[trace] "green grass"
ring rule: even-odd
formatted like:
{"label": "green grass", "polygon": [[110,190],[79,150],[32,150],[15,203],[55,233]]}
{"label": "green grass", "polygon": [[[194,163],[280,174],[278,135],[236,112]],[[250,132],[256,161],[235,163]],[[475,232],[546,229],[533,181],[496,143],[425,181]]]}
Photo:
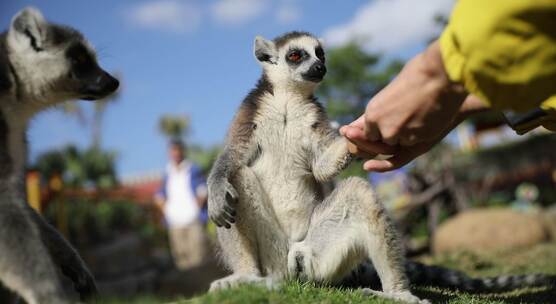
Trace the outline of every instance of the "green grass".
{"label": "green grass", "polygon": [[[277,291],[270,291],[252,286],[245,286],[238,288],[199,296],[192,299],[186,299],[167,302],[161,300],[157,302],[155,298],[144,298],[130,299],[123,302],[102,302],[109,304],[126,303],[149,304],[153,303],[198,304],[210,304],[287,303],[324,303],[328,304],[339,303],[361,303],[378,304],[395,302],[373,297],[366,297],[356,290],[350,290],[318,287],[313,284],[300,284],[296,282],[289,282]],[[464,271],[472,276],[490,276],[502,274],[545,273],[556,274],[556,243],[538,245],[529,249],[486,255],[479,255],[464,253],[421,259],[424,263],[433,263]],[[505,293],[480,295],[473,295],[429,287],[431,288],[417,288],[413,290],[419,297],[428,299],[435,303],[464,304],[526,303],[556,303],[556,287],[550,288],[527,288]]]}

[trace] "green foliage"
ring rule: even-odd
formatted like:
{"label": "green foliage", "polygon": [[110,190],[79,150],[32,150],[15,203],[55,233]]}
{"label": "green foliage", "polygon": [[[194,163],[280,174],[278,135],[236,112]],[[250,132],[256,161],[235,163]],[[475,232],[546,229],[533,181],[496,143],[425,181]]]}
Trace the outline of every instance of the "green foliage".
{"label": "green foliage", "polygon": [[67,167],[67,163],[66,158],[63,152],[58,150],[54,150],[52,151],[48,151],[40,155],[35,163],[35,167],[45,178],[49,178],[55,175],[61,175],[66,171]]}
{"label": "green foliage", "polygon": [[84,151],[81,156],[81,162],[84,168],[85,180],[93,183],[97,188],[106,189],[110,188],[116,185],[115,158],[115,153],[111,152],[103,151],[98,148],[93,147]]}
{"label": "green foliage", "polygon": [[187,116],[183,115],[176,115],[168,114],[163,116],[159,120],[159,129],[163,135],[167,136],[170,139],[181,139],[187,135],[189,128],[189,120]]}
{"label": "green foliage", "polygon": [[194,161],[201,169],[204,174],[207,175],[212,167],[222,149],[220,146],[216,146],[208,148],[203,148],[199,146],[191,146],[188,151],[188,157]]}
{"label": "green foliage", "polygon": [[344,179],[351,176],[358,176],[363,178],[367,178],[368,174],[369,173],[364,170],[363,169],[363,165],[364,161],[360,160],[354,160],[356,161],[352,161],[350,165],[341,172],[338,177],[341,179]]}
{"label": "green foliage", "polygon": [[[311,283],[300,283],[291,281],[278,291],[274,292],[269,292],[263,288],[251,286],[247,286],[235,289],[226,290],[215,293],[211,293],[201,297],[179,303],[220,303],[224,304],[239,303],[336,303],[369,303],[367,298],[359,291],[336,289],[338,288],[321,288]],[[396,303],[382,299],[377,299],[371,303]]]}
{"label": "green foliage", "polygon": [[49,151],[39,155],[33,167],[37,168],[44,178],[49,178],[56,174],[60,174],[63,178],[65,184],[74,187],[80,187],[91,186],[102,189],[111,188],[117,184],[116,171],[115,167],[116,155],[114,152],[101,150],[100,148],[94,147],[80,151],[76,146],[68,146],[62,149]]}
{"label": "green foliage", "polygon": [[327,68],[328,72],[317,93],[325,103],[329,114],[331,118],[340,120],[351,119],[361,114],[370,98],[386,85],[401,69],[402,65],[401,61],[394,61],[387,63],[383,63],[380,54],[374,54],[366,52],[356,44],[352,43],[345,46],[334,49],[327,52]]}
{"label": "green foliage", "polygon": [[[220,292],[208,294],[189,300],[180,301],[176,303],[229,303],[300,303],[304,304],[315,303],[397,303],[374,297],[365,297],[360,292],[348,289],[324,288],[309,284],[294,282],[289,282],[277,291],[268,291],[264,289],[251,286],[245,286]],[[503,274],[546,273],[556,274],[556,243],[538,245],[532,248],[525,248],[520,251],[511,251],[488,255],[476,255],[465,253],[439,256],[424,262],[442,265],[464,271],[475,276],[491,276]],[[552,303],[556,295],[556,289],[544,288],[526,288],[509,292],[480,295],[473,295],[461,292],[454,292],[437,288],[426,287],[414,289],[415,294],[423,298],[431,299],[433,303],[465,304],[470,303],[483,304],[506,303]]]}
{"label": "green foliage", "polygon": [[[65,200],[63,208],[67,222],[70,241],[79,247],[83,248],[117,238],[119,234],[130,231],[140,232],[145,238],[152,239],[160,238],[162,233],[149,219],[148,210],[136,204],[124,201],[104,200],[99,201],[84,199],[76,200]],[[50,203],[44,212],[45,218],[50,222],[56,225],[58,209],[61,201],[57,200]]]}

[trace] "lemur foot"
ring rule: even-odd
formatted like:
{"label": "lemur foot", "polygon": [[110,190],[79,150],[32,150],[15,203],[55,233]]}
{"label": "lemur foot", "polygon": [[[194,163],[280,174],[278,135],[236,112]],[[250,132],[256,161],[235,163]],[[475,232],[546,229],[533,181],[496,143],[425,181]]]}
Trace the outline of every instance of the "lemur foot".
{"label": "lemur foot", "polygon": [[221,182],[209,185],[209,193],[208,210],[209,218],[219,227],[224,227],[227,229],[231,228],[231,225],[235,223],[236,212],[235,207],[237,200],[238,194],[232,184],[226,180]]}
{"label": "lemur foot", "polygon": [[363,295],[372,296],[376,296],[388,299],[399,301],[410,304],[432,304],[427,300],[422,300],[412,294],[408,291],[396,292],[385,292],[373,290],[369,288],[364,288],[360,290],[365,294]]}
{"label": "lemur foot", "polygon": [[256,275],[234,274],[212,282],[209,289],[209,292],[237,287],[241,285],[250,284],[261,286],[266,288],[269,290],[275,290],[279,288],[280,284],[276,280],[269,277],[263,277]]}

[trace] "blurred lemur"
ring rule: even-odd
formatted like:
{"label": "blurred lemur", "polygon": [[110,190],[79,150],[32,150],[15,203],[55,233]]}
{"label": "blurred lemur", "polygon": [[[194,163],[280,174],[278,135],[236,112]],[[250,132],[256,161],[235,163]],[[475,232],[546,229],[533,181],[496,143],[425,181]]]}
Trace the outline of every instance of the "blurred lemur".
{"label": "blurred lemur", "polygon": [[56,230],[45,222],[26,202],[24,184],[27,148],[26,135],[27,126],[32,116],[46,108],[67,100],[78,99],[97,100],[112,93],[120,86],[117,80],[99,67],[93,50],[85,38],[77,31],[69,27],[48,23],[37,9],[25,8],[14,17],[8,31],[0,35],[0,280],[4,285],[18,294],[29,304],[41,303],[67,303],[76,302],[62,289],[59,272],[70,278],[82,299],[97,292],[93,277],[76,251]]}
{"label": "blurred lemur", "polygon": [[[433,285],[470,291],[499,290],[547,283],[549,278],[539,275],[473,279],[460,272],[406,261],[396,233],[384,208],[377,200],[369,184],[364,179],[352,177],[339,183],[335,190],[327,197],[323,196],[322,185],[332,179],[349,164],[352,157],[348,151],[346,140],[331,128],[326,113],[312,94],[326,72],[324,52],[320,41],[308,33],[290,32],[271,41],[259,37],[255,39],[254,54],[263,67],[263,74],[257,85],[244,100],[231,125],[223,151],[217,160],[208,179],[209,195],[209,217],[219,226],[217,233],[223,261],[233,274],[212,283],[211,290],[233,287],[245,283],[254,283],[273,288],[282,280],[290,278],[335,285],[364,287],[363,292],[412,303],[428,303],[412,295],[409,289],[409,284]],[[375,286],[379,277],[382,291],[373,290],[367,287]]]}

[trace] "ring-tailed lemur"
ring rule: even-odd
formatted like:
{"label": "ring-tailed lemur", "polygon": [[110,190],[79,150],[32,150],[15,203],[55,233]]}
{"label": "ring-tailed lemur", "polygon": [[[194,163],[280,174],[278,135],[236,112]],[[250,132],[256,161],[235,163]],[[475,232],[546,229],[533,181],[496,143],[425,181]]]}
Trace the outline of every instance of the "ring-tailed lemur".
{"label": "ring-tailed lemur", "polygon": [[25,8],[14,17],[8,31],[0,35],[0,281],[7,287],[15,291],[29,303],[66,303],[73,302],[63,290],[58,275],[58,269],[73,281],[74,287],[83,298],[95,294],[96,288],[93,277],[75,250],[60,234],[43,220],[25,201],[24,176],[26,161],[26,131],[28,123],[32,116],[43,109],[64,101],[74,99],[100,99],[114,92],[119,84],[117,80],[99,67],[93,51],[86,39],[77,31],[68,27],[48,23],[37,9]]}
{"label": "ring-tailed lemur", "polygon": [[[208,180],[209,194],[209,216],[216,225],[222,260],[234,274],[211,283],[211,290],[233,287],[243,283],[257,283],[272,288],[285,278],[292,277],[335,285],[364,287],[364,292],[413,303],[427,303],[410,294],[408,276],[411,283],[438,286],[469,291],[500,290],[522,286],[543,285],[550,282],[550,277],[539,275],[473,279],[460,272],[406,261],[394,229],[384,208],[376,199],[370,185],[361,178],[350,178],[341,182],[329,196],[323,197],[322,185],[336,176],[351,160],[346,141],[331,128],[325,112],[312,93],[326,73],[324,52],[319,41],[308,33],[292,32],[270,41],[259,37],[255,39],[255,56],[263,67],[263,74],[256,87],[244,100],[230,127],[224,149],[214,165]],[[365,287],[376,286],[379,277],[383,292],[379,292]]]}
{"label": "ring-tailed lemur", "polygon": [[368,183],[361,178],[351,178],[341,182],[329,196],[323,197],[322,184],[332,179],[349,164],[351,156],[347,148],[347,141],[331,128],[324,109],[315,99],[314,90],[326,73],[324,52],[319,40],[307,33],[293,32],[270,41],[260,37],[255,38],[255,55],[262,65],[264,72],[257,86],[246,98],[233,121],[224,150],[217,160],[209,177],[209,215],[216,224],[225,228],[218,228],[218,238],[224,260],[234,273],[211,284],[213,290],[248,282],[258,282],[272,287],[276,282],[288,277],[296,277],[306,280],[334,283],[340,281],[364,260],[370,258],[379,274],[383,292],[365,289],[366,292],[412,303],[425,303],[410,293],[408,281],[403,271],[404,261],[402,250],[384,208],[376,199]]}

